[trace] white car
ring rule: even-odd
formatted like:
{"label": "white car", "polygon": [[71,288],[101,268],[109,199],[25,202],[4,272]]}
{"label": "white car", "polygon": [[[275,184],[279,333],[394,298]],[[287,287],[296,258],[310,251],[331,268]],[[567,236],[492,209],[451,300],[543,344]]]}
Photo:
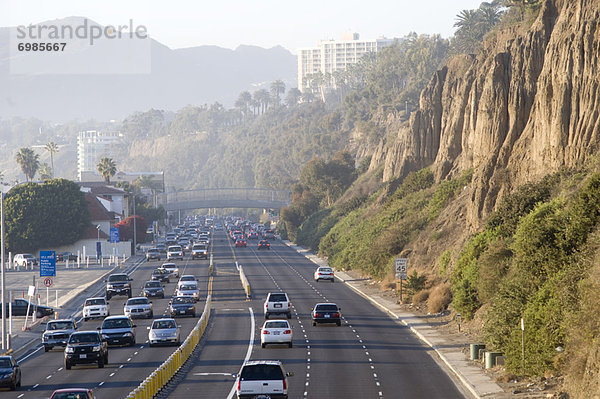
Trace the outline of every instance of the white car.
{"label": "white car", "polygon": [[124,307],[124,315],[128,316],[132,318],[153,318],[153,313],[152,304],[147,297],[134,297],[128,299]]}
{"label": "white car", "polygon": [[193,282],[185,282],[178,284],[178,287],[175,294],[177,296],[182,296],[193,297],[198,302],[200,294],[196,281]]}
{"label": "white car", "polygon": [[166,270],[169,274],[169,276],[171,276],[177,278],[179,277],[179,270],[175,263],[164,263],[161,267]]}
{"label": "white car", "polygon": [[184,275],[179,279],[178,286],[184,283],[191,282],[196,283],[197,281],[196,277],[193,275]]}
{"label": "white car", "polygon": [[314,280],[317,282],[321,280],[329,280],[333,283],[335,279],[333,269],[329,267],[318,267],[316,271],[314,273]]}
{"label": "white car", "polygon": [[173,344],[178,345],[181,343],[180,334],[180,326],[178,326],[173,318],[163,318],[154,320],[151,326],[147,327],[149,331],[148,339],[150,346],[161,344]]}
{"label": "white car", "polygon": [[183,250],[181,246],[179,245],[172,245],[168,247],[167,252],[167,260],[172,260],[176,259],[183,260]]}
{"label": "white car", "polygon": [[14,257],[14,265],[20,267],[26,267],[30,266],[33,267],[33,266],[38,264],[37,259],[34,255],[26,253],[22,253],[24,254],[16,254]]}
{"label": "white car", "polygon": [[292,340],[292,330],[290,325],[287,320],[266,320],[261,328],[261,347],[265,348],[267,344],[287,344],[290,349],[293,345]]}
{"label": "white car", "polygon": [[103,317],[110,316],[110,311],[109,304],[105,297],[94,297],[92,298],[87,298],[84,303],[83,308],[83,314],[84,322],[92,318]]}

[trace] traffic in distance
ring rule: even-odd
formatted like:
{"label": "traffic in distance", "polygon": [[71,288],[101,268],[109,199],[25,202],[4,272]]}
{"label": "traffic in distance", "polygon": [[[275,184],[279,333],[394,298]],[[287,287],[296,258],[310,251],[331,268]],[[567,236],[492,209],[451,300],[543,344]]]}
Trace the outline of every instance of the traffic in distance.
{"label": "traffic in distance", "polygon": [[[439,388],[416,388],[425,394],[410,397],[463,397],[453,382],[422,349],[400,349],[407,342],[397,343],[394,328],[401,329],[394,322],[341,284],[311,285],[324,281],[335,281],[335,272],[332,268],[303,263],[301,270],[292,265],[297,255],[278,241],[275,231],[258,223],[236,217],[209,221],[191,218],[156,239],[139,260],[128,270],[113,269],[102,281],[96,292],[82,300],[77,311],[67,318],[45,319],[40,341],[42,352],[31,351],[17,362],[12,356],[5,356],[6,369],[1,384],[11,390],[34,392],[18,398],[40,397],[79,398],[125,397],[137,387],[128,382],[143,380],[183,342],[201,315],[204,305],[198,306],[212,290],[215,297],[231,298],[215,302],[216,316],[211,316],[212,328],[208,331],[196,362],[214,367],[224,358],[230,359],[231,367],[214,375],[229,375],[216,382],[199,380],[208,391],[195,397],[252,398],[326,397],[383,397],[382,380],[406,362],[399,357],[382,361],[382,369],[377,370],[372,356],[387,346],[400,353],[422,352],[409,356],[427,357],[429,374],[444,378]],[[345,388],[321,385],[328,374],[347,368],[361,375],[347,375],[347,380],[363,381],[355,396],[344,393]],[[236,344],[221,348],[216,359],[210,359],[213,346],[230,334],[236,334],[232,342],[242,342],[250,337],[249,348],[242,350]],[[239,278],[235,276],[242,263],[255,293],[250,300],[244,297]],[[201,378],[212,373],[200,372],[187,375],[171,388],[175,398],[193,378]],[[219,248],[215,288],[209,283],[209,261],[215,252]],[[385,329],[374,329],[372,339],[361,338],[354,328],[371,329],[385,323]],[[125,380],[110,382],[120,369]],[[222,325],[225,316],[236,316],[228,325]],[[265,321],[256,324],[255,317],[260,311]],[[351,304],[343,316],[340,303]],[[354,325],[348,324],[347,313],[356,319]],[[318,387],[308,394],[311,381]],[[357,356],[364,357],[355,367]],[[139,367],[133,367],[133,361],[141,362]],[[315,329],[306,331],[309,324]],[[394,397],[390,388],[388,397]]]}

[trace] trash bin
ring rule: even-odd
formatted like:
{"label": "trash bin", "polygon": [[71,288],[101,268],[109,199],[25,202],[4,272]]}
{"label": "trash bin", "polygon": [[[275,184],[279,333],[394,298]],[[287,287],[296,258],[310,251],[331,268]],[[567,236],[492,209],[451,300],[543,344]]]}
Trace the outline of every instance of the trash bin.
{"label": "trash bin", "polygon": [[496,364],[496,358],[502,355],[502,353],[500,352],[493,352],[489,351],[491,352],[485,352],[485,369],[489,369],[493,368]]}
{"label": "trash bin", "polygon": [[474,343],[476,344],[470,344],[470,360],[475,360],[479,359],[479,353],[481,349],[485,349],[486,345],[484,344],[478,343]]}

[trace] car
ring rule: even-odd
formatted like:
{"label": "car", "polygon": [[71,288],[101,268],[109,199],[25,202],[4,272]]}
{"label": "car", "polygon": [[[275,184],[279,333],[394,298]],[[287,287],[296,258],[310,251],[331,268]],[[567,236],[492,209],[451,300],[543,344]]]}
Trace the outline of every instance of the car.
{"label": "car", "polygon": [[334,323],[338,326],[341,326],[341,309],[334,303],[317,303],[311,311],[312,325],[315,326],[319,323]]}
{"label": "car", "polygon": [[179,283],[176,291],[176,296],[185,296],[194,298],[194,300],[198,301],[200,293],[196,281],[192,282],[191,281],[187,282]]}
{"label": "car", "polygon": [[208,257],[208,252],[207,245],[205,244],[194,244],[192,248],[192,252],[191,253],[192,259],[201,258],[207,259]]}
{"label": "car", "polygon": [[168,247],[167,254],[167,260],[174,260],[176,259],[183,260],[184,253],[182,247],[179,245],[172,245]]}
{"label": "car", "polygon": [[50,316],[54,315],[54,309],[51,307],[36,304],[35,302],[31,302],[25,299],[19,298],[13,300],[9,307],[8,300],[5,304],[6,312],[7,316],[10,307],[13,316],[24,316],[28,313],[31,317],[35,314],[36,317],[41,318],[45,316]]}
{"label": "car", "polygon": [[321,280],[328,280],[332,282],[336,281],[335,280],[333,269],[329,267],[318,267],[314,273],[314,279],[317,283]]}
{"label": "car", "polygon": [[78,257],[77,254],[71,253],[73,252],[60,252],[56,254],[56,261],[77,261]]}
{"label": "car", "polygon": [[112,316],[105,318],[99,330],[103,339],[107,340],[108,345],[128,345],[132,346],[136,344],[135,331],[136,324],[134,324],[129,316],[120,315],[118,316]]}
{"label": "car", "polygon": [[270,315],[275,314],[281,314],[285,315],[289,319],[291,319],[291,303],[286,293],[282,292],[277,292],[275,293],[268,293],[266,299],[264,303],[264,318],[269,319]]}
{"label": "car", "polygon": [[167,245],[164,243],[160,243],[156,244],[156,246],[157,250],[158,249],[161,254],[162,255],[163,255],[163,253],[166,258],[167,250]]}
{"label": "car", "polygon": [[289,348],[293,348],[292,333],[291,326],[287,320],[266,320],[261,328],[261,347],[264,348],[269,344],[287,344]]}
{"label": "car", "polygon": [[193,275],[184,275],[179,279],[178,284],[179,285],[185,282],[197,282],[197,278]]}
{"label": "car", "polygon": [[263,238],[266,239],[275,239],[276,237],[274,231],[270,229],[267,229],[263,234]]}
{"label": "car", "polygon": [[99,332],[95,331],[80,331],[72,333],[70,337],[64,352],[64,365],[65,369],[70,370],[72,366],[82,363],[83,364],[97,363],[98,368],[103,368],[108,362],[108,345]]}
{"label": "car", "polygon": [[94,399],[96,398],[92,389],[84,388],[65,388],[59,389],[54,391],[50,399]]}
{"label": "car", "polygon": [[195,317],[196,313],[196,307],[195,305],[196,301],[193,297],[185,296],[175,296],[171,300],[169,308],[169,312],[171,317],[180,316],[190,316]]}
{"label": "car", "polygon": [[11,390],[15,390],[21,386],[21,373],[20,366],[12,356],[8,355],[3,355],[5,356],[0,356],[0,387],[7,387]]}
{"label": "car", "polygon": [[154,281],[169,283],[170,282],[169,273],[166,269],[162,268],[158,268],[154,270],[153,269],[151,276],[151,280]]}
{"label": "car", "polygon": [[110,308],[106,298],[104,297],[92,297],[85,300],[83,307],[83,317],[85,322],[92,318],[103,317],[110,316]]}
{"label": "car", "polygon": [[162,284],[158,281],[146,281],[143,288],[142,295],[148,298],[151,297],[165,298],[164,290]]}
{"label": "car", "polygon": [[270,250],[270,243],[266,240],[262,240],[258,242],[257,250],[266,249]]}
{"label": "car", "polygon": [[235,243],[235,247],[244,247],[244,249],[247,245],[247,241],[243,239],[237,239]]}
{"label": "car", "polygon": [[179,345],[181,344],[180,331],[180,327],[173,318],[163,318],[161,319],[154,320],[151,326],[147,327],[149,331],[148,339],[150,347],[161,344],[172,344]]}
{"label": "car", "polygon": [[16,254],[13,261],[15,266],[22,267],[26,267],[30,266],[33,267],[33,266],[38,264],[37,258],[33,255],[28,253],[23,253],[21,254]]}
{"label": "car", "polygon": [[56,346],[66,347],[70,336],[77,328],[76,322],[72,319],[58,319],[47,322],[45,330],[42,334],[42,343],[44,347],[44,351],[47,352]]}
{"label": "car", "polygon": [[258,232],[254,231],[251,231],[251,232],[247,234],[247,239],[258,239],[259,237]]}
{"label": "car", "polygon": [[262,360],[258,361],[247,361],[243,364],[239,374],[234,375],[236,379],[236,390],[237,398],[288,398],[288,386],[287,377],[294,375],[291,373],[286,373],[281,362],[277,360]]}
{"label": "car", "polygon": [[119,295],[125,295],[131,298],[132,294],[131,286],[130,281],[134,280],[124,273],[117,273],[109,275],[106,281],[106,296],[107,300],[110,300],[112,296]]}
{"label": "car", "polygon": [[145,297],[135,297],[128,299],[124,307],[124,315],[128,316],[132,318],[153,318],[152,302]]}
{"label": "car", "polygon": [[169,278],[171,277],[178,278],[179,276],[179,270],[175,263],[165,263],[163,264],[162,264],[161,268],[165,270],[169,273]]}
{"label": "car", "polygon": [[150,248],[146,253],[146,260],[148,261],[152,260],[156,260],[160,261],[161,259],[161,253],[159,249],[155,247],[154,248]]}

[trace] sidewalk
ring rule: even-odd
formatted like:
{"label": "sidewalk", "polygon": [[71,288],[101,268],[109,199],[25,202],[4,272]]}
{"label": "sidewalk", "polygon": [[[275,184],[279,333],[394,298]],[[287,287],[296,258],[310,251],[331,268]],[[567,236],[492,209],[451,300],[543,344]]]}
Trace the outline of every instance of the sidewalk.
{"label": "sidewalk", "polygon": [[[455,375],[469,392],[476,398],[492,398],[496,399],[512,397],[496,383],[479,367],[469,360],[463,351],[465,343],[454,339],[443,332],[438,330],[428,321],[426,317],[408,312],[392,298],[387,298],[379,288],[371,285],[364,279],[356,279],[347,273],[336,271],[336,277],[390,316],[410,328],[417,337],[436,352],[440,359]],[[309,250],[295,245],[287,241],[282,241],[287,245],[314,263],[319,266],[328,266],[327,261],[313,254]]]}

